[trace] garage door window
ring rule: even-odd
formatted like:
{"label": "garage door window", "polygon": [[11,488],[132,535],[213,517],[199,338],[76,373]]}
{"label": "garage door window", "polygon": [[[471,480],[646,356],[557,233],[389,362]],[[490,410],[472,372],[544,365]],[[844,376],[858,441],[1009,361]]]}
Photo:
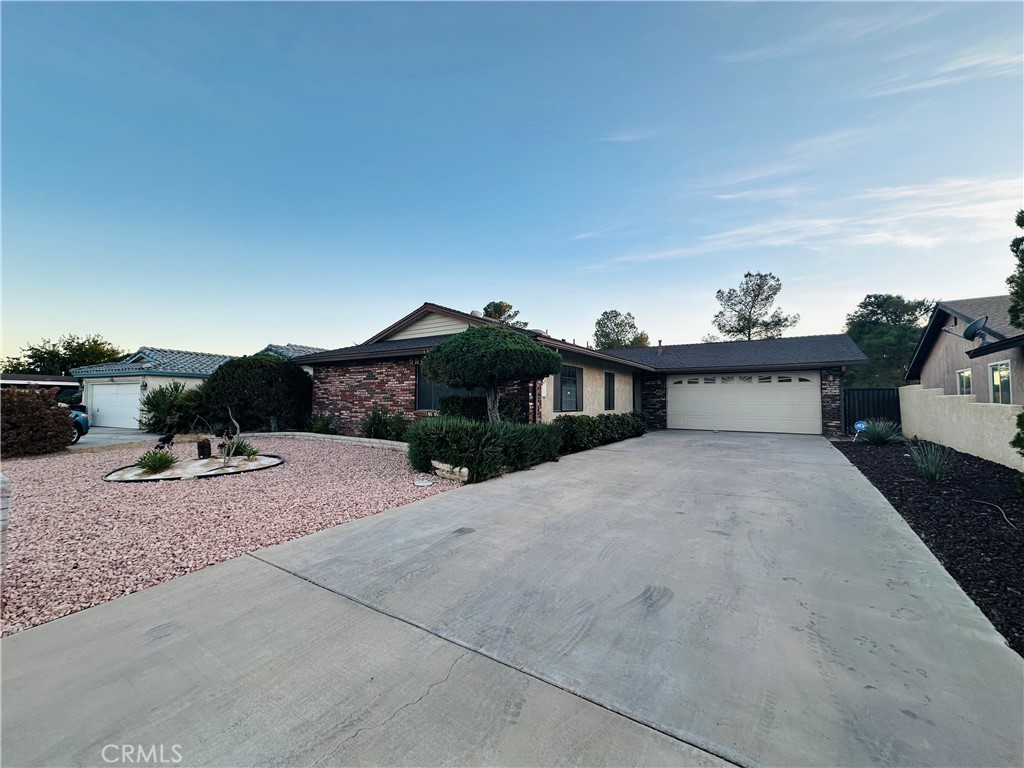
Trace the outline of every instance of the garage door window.
{"label": "garage door window", "polygon": [[583,368],[568,366],[563,366],[560,373],[555,376],[554,389],[555,396],[554,411],[579,411],[583,409],[582,392]]}

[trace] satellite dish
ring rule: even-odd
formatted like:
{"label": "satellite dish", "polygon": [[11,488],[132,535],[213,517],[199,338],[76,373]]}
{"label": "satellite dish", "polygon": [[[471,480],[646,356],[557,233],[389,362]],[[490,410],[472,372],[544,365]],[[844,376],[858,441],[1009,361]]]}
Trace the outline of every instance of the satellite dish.
{"label": "satellite dish", "polygon": [[972,341],[976,340],[980,336],[984,342],[985,336],[982,329],[985,327],[989,316],[983,316],[971,322],[971,323],[964,328],[962,336],[965,340]]}

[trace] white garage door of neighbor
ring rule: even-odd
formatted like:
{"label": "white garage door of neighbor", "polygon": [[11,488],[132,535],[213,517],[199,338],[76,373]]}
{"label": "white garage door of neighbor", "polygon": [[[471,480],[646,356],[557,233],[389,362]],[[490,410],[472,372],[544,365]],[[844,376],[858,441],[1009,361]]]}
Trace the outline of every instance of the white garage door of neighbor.
{"label": "white garage door of neighbor", "polygon": [[822,434],[819,371],[790,371],[792,372],[678,375],[667,377],[667,424],[668,428],[710,430],[813,434]]}
{"label": "white garage door of neighbor", "polygon": [[140,384],[115,384],[105,383],[92,385],[92,401],[89,412],[90,422],[94,426],[132,428],[139,429],[138,419],[140,414]]}

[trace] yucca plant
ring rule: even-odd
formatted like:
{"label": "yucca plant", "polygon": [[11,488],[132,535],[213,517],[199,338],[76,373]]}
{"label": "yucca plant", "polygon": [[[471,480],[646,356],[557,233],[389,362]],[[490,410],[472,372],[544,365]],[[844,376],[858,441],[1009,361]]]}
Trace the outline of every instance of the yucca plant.
{"label": "yucca plant", "polygon": [[890,420],[880,419],[878,420],[868,420],[867,425],[859,434],[858,440],[862,440],[872,445],[881,446],[905,442],[905,438],[902,434],[900,425]]}
{"label": "yucca plant", "polygon": [[169,450],[163,449],[152,449],[143,454],[137,461],[135,466],[139,467],[147,473],[152,474],[164,471],[173,466],[178,460]]}
{"label": "yucca plant", "polygon": [[956,463],[958,458],[956,453],[944,446],[932,443],[921,443],[910,447],[910,454],[924,481],[928,483],[936,483],[945,479],[952,468]]}

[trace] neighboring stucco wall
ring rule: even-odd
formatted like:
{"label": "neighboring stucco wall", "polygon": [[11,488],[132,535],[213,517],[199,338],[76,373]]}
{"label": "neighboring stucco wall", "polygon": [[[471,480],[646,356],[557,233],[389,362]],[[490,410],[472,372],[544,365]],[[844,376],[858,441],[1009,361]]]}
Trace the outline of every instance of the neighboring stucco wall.
{"label": "neighboring stucco wall", "polygon": [[1024,407],[1017,405],[1007,405],[975,402],[973,396],[944,395],[942,389],[910,385],[899,389],[903,433],[909,437],[916,437],[951,447],[956,450],[973,455],[1020,470],[1024,470],[1024,459],[1009,444],[1016,431],[1015,419]]}
{"label": "neighboring stucco wall", "polygon": [[[956,371],[970,368],[972,372],[972,387],[975,399],[980,403],[991,403],[991,384],[989,380],[988,364],[1010,359],[1011,371],[1011,397],[1014,404],[1024,404],[1024,349],[1018,348],[979,357],[972,360],[966,353],[977,348],[977,344],[951,334],[939,333],[922,367],[920,381],[921,386],[926,389],[939,388],[947,395],[956,395]],[[952,318],[945,314],[942,326],[952,325]],[[958,332],[962,332],[963,322],[956,327]]]}
{"label": "neighboring stucco wall", "polygon": [[[543,383],[541,404],[542,422],[548,423],[554,418],[561,415],[598,415],[604,413],[630,413],[633,409],[633,374],[631,369],[611,363],[596,365],[594,360],[571,353],[563,352],[562,357],[565,365],[583,368],[583,409],[579,411],[554,412],[554,377],[548,377]],[[615,410],[605,410],[605,380],[604,376],[607,371],[615,374]]]}

